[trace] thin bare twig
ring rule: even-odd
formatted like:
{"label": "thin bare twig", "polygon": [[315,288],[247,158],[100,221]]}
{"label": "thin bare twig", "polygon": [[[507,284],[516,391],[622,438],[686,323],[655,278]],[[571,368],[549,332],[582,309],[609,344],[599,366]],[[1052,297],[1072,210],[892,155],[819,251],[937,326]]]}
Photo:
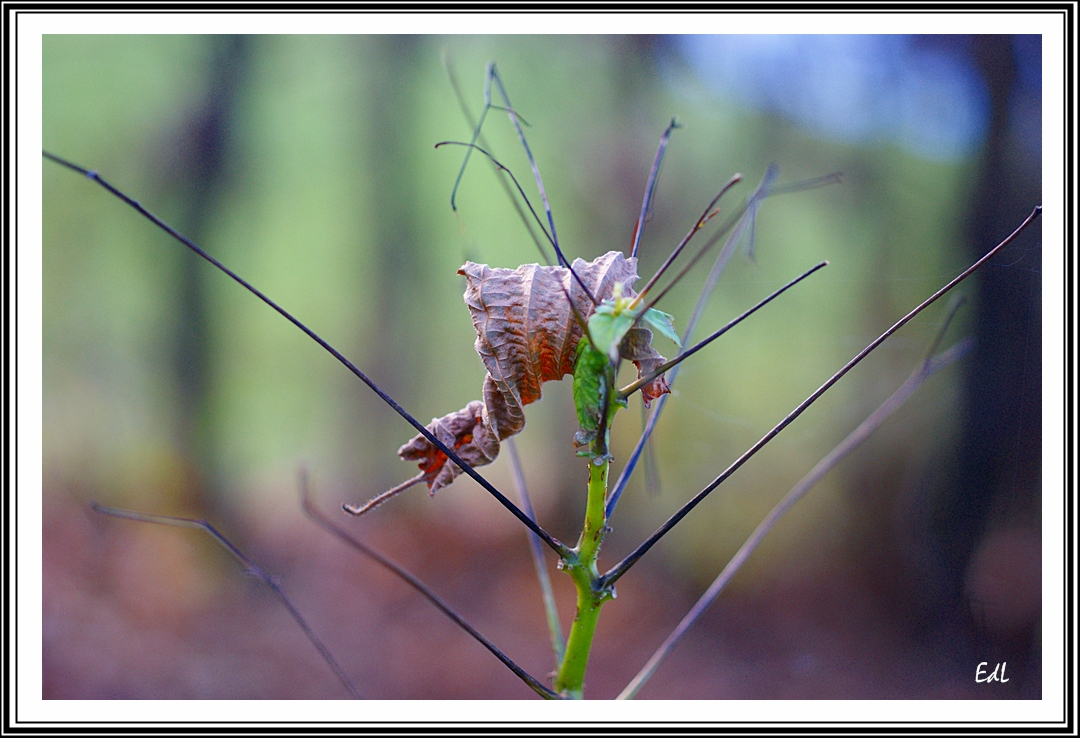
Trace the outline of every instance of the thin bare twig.
{"label": "thin bare twig", "polygon": [[[710,298],[744,231],[740,228],[735,228],[745,216],[756,217],[757,210],[746,206],[737,211],[699,251],[673,282],[677,281],[724,235],[728,236],[715,261],[703,285],[693,311],[682,336],[682,346],[688,344]],[[609,495],[605,513],[610,518],[630,479],[644,450],[648,446],[650,439],[671,395],[666,393],[659,398],[634,449],[629,457]],[[673,388],[682,365],[675,365],[667,376],[669,386]],[[769,179],[768,172],[748,201],[752,199],[759,193],[766,192],[764,188]],[[771,195],[786,188],[774,188]],[[829,183],[820,178],[822,184]]]}
{"label": "thin bare twig", "polygon": [[513,107],[494,62],[489,62],[485,82],[485,108],[491,107],[491,83],[495,83],[506,105],[504,109],[508,115],[524,149],[535,179],[547,217],[553,246],[560,263],[567,268],[589,298],[593,305],[599,305],[598,301],[564,255],[560,247],[552,212],[543,182],[539,170],[527,141],[516,112]]}
{"label": "thin bare twig", "polygon": [[716,488],[800,415],[841,378],[895,332],[973,273],[1013,240],[1042,213],[1040,204],[1013,232],[981,258],[903,317],[855,356],[734,462],[712,482],[685,504],[629,555],[601,577],[601,586],[609,586],[629,570],[646,552]]}
{"label": "thin bare twig", "polygon": [[635,228],[630,253],[631,258],[636,257],[644,229],[647,215],[650,208],[662,161],[672,132],[679,127],[676,121],[673,117],[670,123],[662,134],[647,181],[638,220],[635,224]]}
{"label": "thin bare twig", "polygon": [[321,337],[259,290],[145,208],[138,202],[109,183],[94,171],[89,170],[43,150],[45,158],[88,177],[133,208],[155,225],[221,271],[272,308],[316,342],[363,382],[422,435],[478,483],[524,524],[532,530],[549,546],[561,556],[565,555],[569,549],[541,528],[455,452],[438,438],[350,361]]}
{"label": "thin bare twig", "polygon": [[[826,474],[859,445],[916,391],[932,374],[962,358],[974,344],[973,339],[965,339],[935,357],[926,359],[894,393],[812,469],[804,478],[781,499],[740,548],[710,586],[616,699],[633,699],[687,631],[716,598],[778,521]],[[944,335],[944,326],[937,336]]]}
{"label": "thin bare twig", "polygon": [[665,372],[677,366],[685,360],[718,338],[748,317],[815,272],[828,265],[828,261],[823,261],[789,282],[728,323],[694,346],[668,361],[619,391],[618,395],[620,399],[624,399]]}
{"label": "thin bare twig", "polygon": [[[556,669],[561,662],[565,649],[565,642],[548,570],[538,538],[529,533],[528,537],[530,550],[539,583],[554,655]],[[529,515],[535,519],[535,515],[527,488],[515,441],[511,436],[506,441],[512,477],[524,510]]]}
{"label": "thin bare twig", "polygon": [[312,501],[307,481],[306,470],[301,470],[299,480],[302,509],[316,524],[346,544],[397,576],[419,593],[452,621],[464,630],[488,650],[539,695],[547,699],[563,699],[526,672],[465,620],[419,579],[396,563],[365,544],[338,526],[320,511]]}
{"label": "thin bare twig", "polygon": [[353,699],[364,699],[349,678],[282,588],[277,578],[261,569],[237,547],[206,520],[144,513],[100,505],[96,502],[90,502],[92,509],[105,515],[145,523],[180,527],[197,528],[207,533],[240,562],[248,573],[261,581],[272,590],[325,661],[331,668]]}
{"label": "thin bare twig", "polygon": [[[417,475],[386,491],[372,498],[366,503],[362,505],[353,505],[346,503],[342,505],[343,510],[348,513],[355,516],[360,516],[379,506],[415,485],[424,481],[426,476],[425,472],[421,471]],[[526,513],[533,517],[527,510]]]}
{"label": "thin bare twig", "polygon": [[654,274],[642,288],[638,295],[631,302],[628,309],[632,309],[643,301],[649,292],[700,229],[717,214],[718,210],[714,209],[721,198],[736,184],[742,180],[742,175],[736,172],[708,204],[693,226]]}

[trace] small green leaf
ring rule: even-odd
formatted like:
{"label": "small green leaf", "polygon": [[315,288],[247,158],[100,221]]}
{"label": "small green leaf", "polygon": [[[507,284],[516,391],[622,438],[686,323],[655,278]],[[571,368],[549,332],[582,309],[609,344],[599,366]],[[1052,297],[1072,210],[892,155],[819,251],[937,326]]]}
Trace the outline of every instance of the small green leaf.
{"label": "small green leaf", "polygon": [[595,434],[599,424],[601,384],[608,362],[607,357],[592,347],[588,342],[581,341],[578,348],[578,357],[574,367],[573,392],[579,425],[586,434]]}
{"label": "small green leaf", "polygon": [[607,303],[600,305],[588,321],[590,339],[595,349],[613,359],[618,356],[618,347],[623,338],[635,322],[635,316],[627,311],[621,311],[617,313]]}
{"label": "small green leaf", "polygon": [[650,308],[642,315],[642,320],[648,324],[651,328],[672,341],[675,345],[681,349],[681,342],[673,324],[673,316],[658,310]]}
{"label": "small green leaf", "polygon": [[609,386],[609,401],[607,411],[607,430],[601,448],[607,449],[610,436],[611,420],[619,408],[625,408],[627,403],[626,399],[621,399],[612,389],[612,374],[611,365],[607,357],[586,341],[580,341],[578,348],[578,356],[575,364],[573,386],[573,392],[580,430],[575,436],[575,445],[581,448],[577,455],[593,457],[598,454],[596,443],[601,418],[603,386],[606,381]]}

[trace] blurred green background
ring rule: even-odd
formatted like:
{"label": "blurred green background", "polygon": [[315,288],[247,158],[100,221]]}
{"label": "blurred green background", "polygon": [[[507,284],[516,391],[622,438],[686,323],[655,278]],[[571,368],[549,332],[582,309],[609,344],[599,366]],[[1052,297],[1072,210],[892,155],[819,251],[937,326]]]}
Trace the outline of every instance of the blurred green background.
{"label": "blurred green background", "polygon": [[[651,274],[733,172],[745,174],[737,203],[775,161],[784,183],[842,170],[844,184],[770,199],[759,216],[755,259],[733,259],[698,329],[702,336],[823,258],[832,264],[686,364],[655,437],[659,490],[647,490],[640,468],[614,517],[601,563],[615,563],[870,340],[1006,235],[1040,200],[1040,48],[1036,37],[788,37],[788,45],[758,37],[45,36],[43,50],[44,148],[92,169],[208,250],[335,346],[424,423],[479,398],[483,375],[457,269],[466,259],[509,268],[537,260],[536,250],[484,160],[472,159],[452,212],[449,198],[464,150],[433,144],[470,137],[447,72],[447,59],[475,116],[481,108],[485,63],[496,60],[546,183],[563,248],[572,259],[628,249],[649,166],[665,124],[678,118],[641,248],[641,275]],[[278,315],[90,181],[43,162],[45,693],[46,698],[342,697],[340,686],[275,601],[199,534],[103,519],[86,509],[88,500],[150,512],[206,517],[283,581],[363,691],[372,697],[529,697],[527,688],[408,589],[313,528],[297,507],[297,469],[307,466],[325,510],[363,501],[415,473],[394,454],[414,432],[341,365]],[[963,288],[970,300],[949,337],[977,336],[977,351],[930,383],[782,522],[641,696],[682,698],[1038,697],[1040,693],[1039,238],[1035,228]],[[901,383],[922,357],[944,311],[940,306],[908,325],[703,503],[619,583],[619,599],[605,609],[588,678],[590,697],[614,697],[774,503]],[[412,568],[534,674],[550,671],[542,613],[520,523],[464,476],[432,500],[417,488],[348,527]],[[518,442],[540,523],[563,541],[577,538],[587,474],[570,443],[576,424],[568,382],[547,384]],[[496,154],[534,194],[526,158],[504,114],[492,113],[484,131]],[[694,271],[662,305],[683,328],[711,260]],[[1015,680],[985,694],[973,685],[975,663],[1009,659]],[[626,459],[642,426],[638,400],[614,427],[616,467]],[[480,472],[515,498],[503,457]],[[572,590],[550,561],[566,619],[572,615]]]}

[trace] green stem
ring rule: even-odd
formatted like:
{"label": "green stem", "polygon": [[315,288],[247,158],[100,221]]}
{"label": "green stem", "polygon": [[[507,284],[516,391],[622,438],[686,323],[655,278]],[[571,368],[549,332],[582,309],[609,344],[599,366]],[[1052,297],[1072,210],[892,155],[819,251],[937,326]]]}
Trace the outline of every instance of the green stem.
{"label": "green stem", "polygon": [[577,610],[566,645],[566,650],[554,683],[555,691],[573,699],[582,699],[585,672],[601,607],[611,596],[611,590],[598,587],[599,576],[596,561],[606,530],[606,519],[604,502],[607,490],[608,460],[604,457],[590,458],[590,474],[585,522],[581,536],[572,556],[564,560],[564,567],[574,581],[577,592]]}
{"label": "green stem", "polygon": [[609,465],[607,458],[590,458],[590,474],[585,522],[581,538],[577,548],[580,561],[584,564],[595,564],[606,530],[605,498],[607,489],[607,480]]}
{"label": "green stem", "polygon": [[593,638],[603,600],[595,596],[588,586],[584,587],[578,585],[578,610],[568,638],[566,651],[554,684],[555,691],[571,699],[583,699],[584,677]]}

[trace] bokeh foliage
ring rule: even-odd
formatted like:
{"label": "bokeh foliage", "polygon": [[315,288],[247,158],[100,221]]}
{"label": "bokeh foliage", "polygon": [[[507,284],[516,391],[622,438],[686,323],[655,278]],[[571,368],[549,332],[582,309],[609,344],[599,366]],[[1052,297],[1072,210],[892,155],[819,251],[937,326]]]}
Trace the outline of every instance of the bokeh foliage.
{"label": "bokeh foliage", "polygon": [[[823,139],[793,124],[709,92],[680,58],[674,40],[620,37],[50,36],[43,41],[44,147],[100,173],[233,268],[338,348],[423,422],[479,398],[483,372],[456,270],[465,259],[510,267],[539,258],[486,163],[474,156],[452,212],[449,199],[464,150],[432,144],[470,136],[443,64],[449,58],[475,115],[480,110],[484,63],[496,59],[545,180],[563,247],[572,258],[627,248],[658,135],[673,115],[678,121],[641,251],[642,276],[651,273],[733,171],[744,173],[743,197],[774,161],[784,183],[842,170],[844,185],[770,199],[759,218],[755,259],[734,259],[698,331],[703,335],[822,258],[832,265],[687,364],[657,435],[660,494],[633,483],[618,511],[605,560],[626,552],[872,338],[964,266],[963,219],[974,188],[975,158],[929,162],[888,141],[852,144]],[[302,526],[295,502],[295,470],[304,462],[329,505],[362,501],[414,473],[393,454],[412,434],[409,427],[307,337],[100,189],[47,162],[43,167],[45,502],[75,497],[151,511],[215,516],[242,528],[245,518],[279,516]],[[903,508],[907,488],[949,462],[958,443],[958,373],[952,370],[929,384],[863,452],[834,473],[782,524],[732,587],[764,587],[783,570],[821,570],[858,558],[864,541],[880,533],[881,517],[865,515],[868,506]],[[941,314],[933,312],[907,327],[733,478],[650,555],[691,589],[710,580],[775,501],[903,380],[921,356]],[[559,538],[572,540],[584,506],[585,469],[573,454],[574,411],[568,382],[545,386],[545,401],[530,407],[520,449],[541,522]],[[525,550],[518,524],[464,476],[432,502],[417,491],[376,512],[378,527],[416,519]],[[505,116],[493,112],[485,131],[496,154],[533,193],[528,165]],[[709,266],[704,263],[661,306],[683,326]],[[614,425],[616,469],[629,452],[641,427],[636,400]],[[504,459],[483,471],[500,489],[512,490]],[[969,331],[969,311],[951,335]]]}

